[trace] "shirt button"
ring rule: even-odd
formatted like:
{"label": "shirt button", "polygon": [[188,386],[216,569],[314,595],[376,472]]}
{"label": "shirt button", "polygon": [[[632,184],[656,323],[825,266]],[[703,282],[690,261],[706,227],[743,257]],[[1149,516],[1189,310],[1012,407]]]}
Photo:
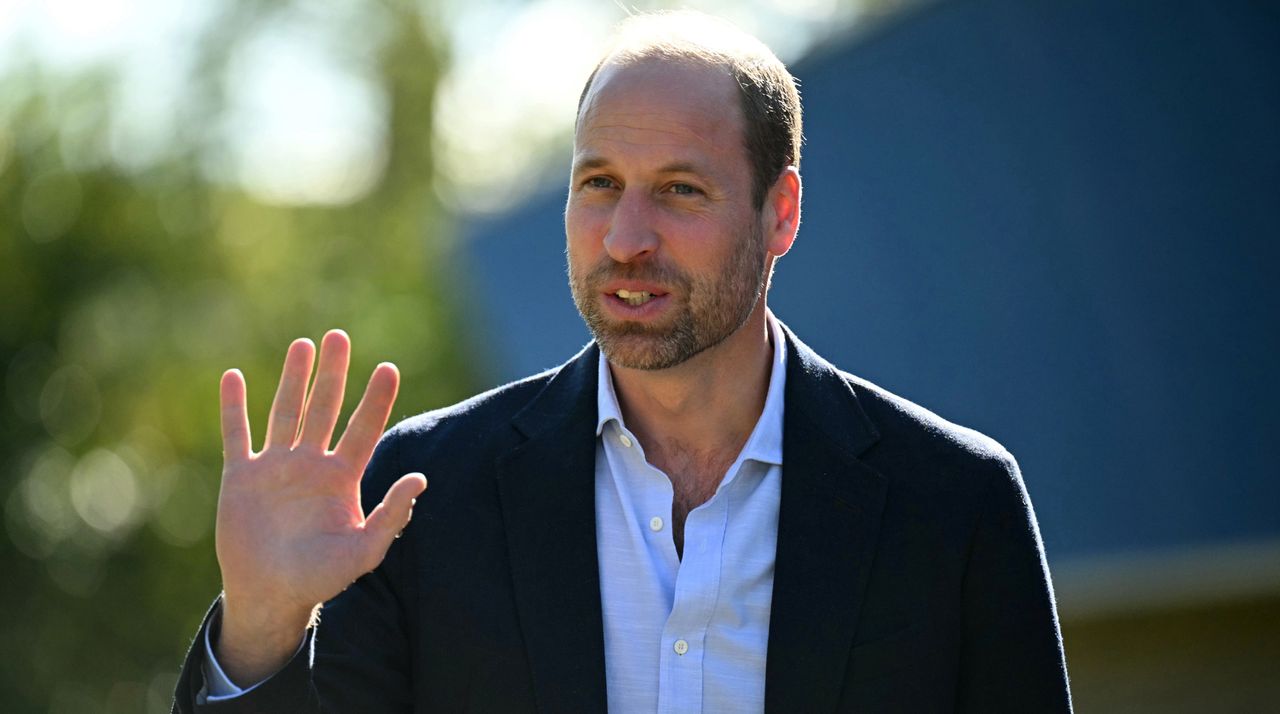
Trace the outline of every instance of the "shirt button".
{"label": "shirt button", "polygon": [[683,639],[678,639],[674,644],[674,650],[678,655],[682,655],[686,654],[689,648],[687,641]]}
{"label": "shirt button", "polygon": [[655,516],[649,521],[649,526],[652,531],[657,532],[661,531],[663,527],[663,521],[659,516]]}
{"label": "shirt button", "polygon": [[632,440],[624,433],[619,435],[619,440],[624,447],[629,448],[633,445]]}

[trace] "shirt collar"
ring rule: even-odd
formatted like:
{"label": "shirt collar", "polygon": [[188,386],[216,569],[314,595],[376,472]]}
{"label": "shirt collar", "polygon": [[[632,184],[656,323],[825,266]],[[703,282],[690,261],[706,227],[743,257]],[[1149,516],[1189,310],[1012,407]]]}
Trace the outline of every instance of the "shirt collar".
{"label": "shirt collar", "polygon": [[[773,352],[769,385],[762,413],[741,453],[741,460],[749,459],[765,463],[782,465],[782,428],[787,352],[784,334],[779,324],[770,311],[766,311],[766,320],[772,340]],[[620,427],[625,427],[607,361],[601,351],[598,363],[597,418],[596,435],[600,435],[608,422],[616,421]]]}

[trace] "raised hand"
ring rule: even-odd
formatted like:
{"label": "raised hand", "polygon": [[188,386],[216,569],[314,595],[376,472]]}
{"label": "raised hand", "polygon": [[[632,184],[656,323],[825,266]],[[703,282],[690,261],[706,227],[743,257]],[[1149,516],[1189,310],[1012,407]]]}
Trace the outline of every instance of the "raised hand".
{"label": "raised hand", "polygon": [[342,404],[351,346],[347,334],[336,329],[324,335],[314,387],[307,389],[315,357],[315,345],[304,338],[291,343],[269,417],[263,450],[253,453],[246,405],[246,384],[239,370],[229,370],[222,377],[221,395],[224,465],[217,517],[216,548],[224,586],[222,630],[215,648],[219,663],[232,680],[245,684],[259,681],[279,669],[296,650],[315,606],[341,592],[350,583],[379,564],[396,535],[408,522],[415,498],[427,485],[421,473],[401,477],[366,519],[363,513],[358,485],[385,426],[398,389],[399,373],[389,362],[375,368],[365,392],[335,449],[329,449]]}

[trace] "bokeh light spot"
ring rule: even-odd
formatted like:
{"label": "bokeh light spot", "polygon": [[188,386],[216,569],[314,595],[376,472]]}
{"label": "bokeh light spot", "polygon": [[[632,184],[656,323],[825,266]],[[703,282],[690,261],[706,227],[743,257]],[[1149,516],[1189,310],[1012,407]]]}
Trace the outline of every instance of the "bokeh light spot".
{"label": "bokeh light spot", "polygon": [[76,461],[72,454],[57,446],[51,446],[35,457],[28,474],[11,494],[7,509],[9,532],[18,546],[31,557],[42,559],[51,555],[59,544],[74,534],[80,523],[71,505],[69,494],[69,478]]}
{"label": "bokeh light spot", "polygon": [[82,192],[79,182],[74,175],[63,171],[53,171],[34,178],[24,191],[22,205],[22,221],[28,236],[35,242],[44,243],[59,239],[73,225],[80,212],[82,200]]}
{"label": "bokeh light spot", "polygon": [[139,492],[136,476],[128,464],[115,453],[106,449],[95,449],[80,460],[71,474],[70,489],[72,506],[83,521],[96,530],[106,535],[121,536],[135,524],[141,514]]}
{"label": "bokeh light spot", "polygon": [[76,365],[69,365],[60,369],[49,378],[41,393],[39,403],[40,417],[48,433],[64,446],[73,447],[90,435],[98,423],[101,413],[101,397],[95,380],[82,368]]}

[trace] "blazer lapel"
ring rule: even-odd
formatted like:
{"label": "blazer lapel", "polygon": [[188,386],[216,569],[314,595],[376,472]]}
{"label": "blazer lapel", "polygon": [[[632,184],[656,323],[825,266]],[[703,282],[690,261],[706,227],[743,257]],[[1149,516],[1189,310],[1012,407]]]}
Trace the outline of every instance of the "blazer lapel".
{"label": "blazer lapel", "polygon": [[535,696],[539,711],[604,712],[607,706],[602,621],[595,524],[594,488],[597,349],[592,344],[558,372],[535,399],[514,418],[514,425],[529,440],[498,460],[499,485],[518,613],[533,675]]}
{"label": "blazer lapel", "polygon": [[885,477],[859,460],[858,455],[877,440],[878,434],[858,403],[857,398],[839,373],[786,330],[789,346],[783,433],[783,473],[774,585],[766,667],[766,711],[835,711],[843,683],[855,629],[874,554],[886,489]]}

